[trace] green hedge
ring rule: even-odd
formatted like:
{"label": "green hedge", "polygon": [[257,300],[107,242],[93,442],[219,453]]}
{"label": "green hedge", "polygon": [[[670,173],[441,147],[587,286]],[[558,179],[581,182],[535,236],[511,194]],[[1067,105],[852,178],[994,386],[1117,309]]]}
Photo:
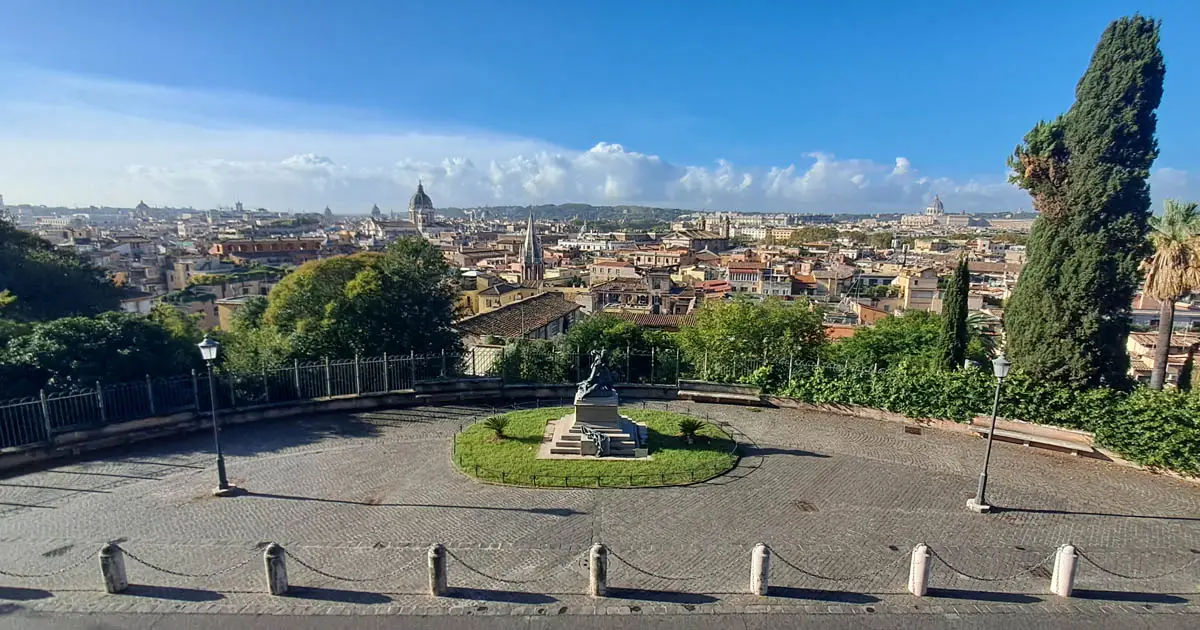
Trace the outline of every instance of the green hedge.
{"label": "green hedge", "polygon": [[[1000,402],[1000,416],[1033,422],[1094,432],[1097,443],[1136,463],[1192,475],[1200,475],[1200,395],[1168,391],[1156,392],[1141,387],[1129,393],[1104,388],[1076,390],[1036,382],[1016,373],[1004,382]],[[762,386],[766,391],[814,403],[858,405],[879,408],[917,418],[932,418],[966,422],[973,417],[990,413],[996,383],[990,372],[979,369],[947,371],[904,363],[894,368],[877,372],[871,369],[812,367],[794,372],[792,382],[779,385],[782,380],[769,368],[761,368],[744,381]]]}

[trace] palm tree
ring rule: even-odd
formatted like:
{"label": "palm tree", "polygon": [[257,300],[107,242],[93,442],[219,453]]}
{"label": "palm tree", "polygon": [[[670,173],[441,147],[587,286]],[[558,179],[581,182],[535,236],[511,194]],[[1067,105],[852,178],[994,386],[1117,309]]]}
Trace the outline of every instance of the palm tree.
{"label": "palm tree", "polygon": [[1154,254],[1142,264],[1145,275],[1145,290],[1148,295],[1160,301],[1160,313],[1154,363],[1150,385],[1151,389],[1162,389],[1164,384],[1173,325],[1175,301],[1186,294],[1200,289],[1200,216],[1195,202],[1183,203],[1173,200],[1167,200],[1164,205],[1164,212],[1162,216],[1151,217],[1150,222],[1152,229],[1149,236],[1154,248]]}

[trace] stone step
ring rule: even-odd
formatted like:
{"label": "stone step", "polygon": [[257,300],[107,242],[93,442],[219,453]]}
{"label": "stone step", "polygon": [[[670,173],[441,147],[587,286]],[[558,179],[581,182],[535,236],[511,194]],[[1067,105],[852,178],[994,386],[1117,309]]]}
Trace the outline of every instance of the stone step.
{"label": "stone step", "polygon": [[553,454],[562,455],[580,455],[581,453],[578,448],[560,448],[552,447],[550,452]]}
{"label": "stone step", "polygon": [[[628,431],[623,427],[613,427],[601,426],[599,427],[593,426],[588,427],[600,433],[625,433]],[[580,433],[582,430],[579,425],[574,425],[567,431],[570,433]]]}

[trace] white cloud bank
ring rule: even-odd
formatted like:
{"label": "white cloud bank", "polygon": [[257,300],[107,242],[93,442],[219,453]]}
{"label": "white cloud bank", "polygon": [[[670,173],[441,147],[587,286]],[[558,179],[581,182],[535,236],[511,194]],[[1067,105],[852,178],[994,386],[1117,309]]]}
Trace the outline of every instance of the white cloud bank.
{"label": "white cloud bank", "polygon": [[[587,151],[571,150],[540,141],[473,131],[431,132],[400,128],[370,113],[308,106],[245,95],[213,94],[26,72],[0,92],[0,191],[9,201],[63,205],[132,205],[143,199],[151,205],[209,207],[235,201],[277,209],[318,210],[328,205],[338,212],[363,212],[376,202],[384,209],[402,208],[419,178],[439,206],[583,202],[598,204],[640,203],[675,207],[824,212],[912,211],[920,209],[936,192],[951,211],[1029,208],[1029,196],[1004,182],[1004,172],[962,182],[925,173],[902,156],[887,164],[818,152],[803,154],[797,163],[781,167],[744,167],[720,160],[709,166],[681,165],[613,143],[599,142]],[[1163,167],[1155,174],[1156,197],[1188,194],[1188,173]]]}

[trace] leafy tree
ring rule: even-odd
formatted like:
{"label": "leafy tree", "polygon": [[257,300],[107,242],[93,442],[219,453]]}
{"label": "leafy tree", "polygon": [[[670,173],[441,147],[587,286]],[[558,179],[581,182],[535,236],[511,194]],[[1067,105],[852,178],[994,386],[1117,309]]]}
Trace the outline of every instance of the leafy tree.
{"label": "leafy tree", "polygon": [[787,243],[793,246],[800,245],[811,242],[830,241],[839,237],[839,231],[835,228],[829,227],[806,226],[793,231]]}
{"label": "leafy tree", "polygon": [[170,331],[147,318],[121,312],[106,312],[94,317],[72,317],[34,324],[29,333],[11,340],[0,356],[6,378],[1,386],[6,396],[34,395],[41,388],[60,389],[76,386],[91,386],[97,381],[112,383],[140,380],[147,375],[173,375],[185,372],[200,363],[199,351],[189,342],[173,337]]}
{"label": "leafy tree", "polygon": [[199,327],[200,314],[187,314],[168,304],[160,303],[153,308],[149,315],[150,320],[162,327],[174,338],[184,343],[197,344],[203,339],[204,334]]}
{"label": "leafy tree", "polygon": [[965,257],[960,260],[943,296],[942,317],[942,335],[941,346],[943,367],[952,370],[961,367],[966,356],[969,337],[967,300],[969,291],[969,277],[968,264]]}
{"label": "leafy tree", "polygon": [[1154,363],[1150,384],[1150,389],[1163,389],[1173,329],[1175,300],[1200,288],[1200,213],[1195,202],[1185,204],[1172,200],[1166,200],[1162,217],[1152,217],[1150,237],[1155,252],[1144,264],[1146,293],[1160,301],[1160,313]]}
{"label": "leafy tree", "polygon": [[457,351],[460,347],[457,334],[451,329],[457,292],[453,284],[453,272],[437,249],[422,238],[408,238],[394,241],[384,253],[366,253],[305,263],[273,289],[262,318],[266,325],[286,338],[293,354],[301,357],[366,355]]}
{"label": "leafy tree", "polygon": [[14,300],[4,309],[6,317],[21,321],[40,321],[76,315],[88,315],[119,309],[122,291],[108,280],[103,271],[80,258],[72,252],[58,250],[49,242],[37,236],[20,230],[6,220],[0,220],[0,285]]}
{"label": "leafy tree", "polygon": [[872,232],[867,237],[867,244],[876,249],[892,249],[892,241],[894,238],[894,233],[889,231],[885,231],[883,232]]}
{"label": "leafy tree", "polygon": [[1139,16],[1114,21],[1099,40],[1088,69],[1076,87],[1076,100],[1070,111],[1050,122],[1039,122],[1026,136],[1008,163],[1015,171],[1010,180],[1030,192],[1040,213],[1030,237],[1027,263],[1006,313],[1009,351],[1015,364],[1033,377],[1076,386],[1126,385],[1129,360],[1124,346],[1130,327],[1130,308],[1138,281],[1138,263],[1143,259],[1150,204],[1147,176],[1157,153],[1155,111],[1162,97],[1164,66],[1159,44],[1159,22]]}
{"label": "leafy tree", "polygon": [[940,363],[940,351],[943,332],[942,319],[939,315],[923,311],[910,311],[898,316],[890,316],[878,321],[873,327],[859,329],[853,336],[831,344],[825,354],[826,359],[839,363],[883,369],[905,362],[929,366]]}
{"label": "leafy tree", "polygon": [[736,381],[748,376],[758,366],[777,359],[803,361],[815,360],[825,341],[821,312],[812,304],[804,300],[789,302],[773,298],[757,302],[742,296],[730,302],[708,302],[698,311],[695,323],[684,327],[678,335],[679,344],[691,364],[706,372],[704,378],[727,381]]}

